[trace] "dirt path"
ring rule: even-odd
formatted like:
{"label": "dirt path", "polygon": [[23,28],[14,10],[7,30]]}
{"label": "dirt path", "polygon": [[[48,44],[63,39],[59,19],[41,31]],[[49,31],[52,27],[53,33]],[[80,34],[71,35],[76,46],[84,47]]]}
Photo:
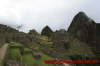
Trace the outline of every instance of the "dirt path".
{"label": "dirt path", "polygon": [[4,44],[0,49],[0,66],[2,66],[3,61],[5,57],[8,47],[8,44]]}

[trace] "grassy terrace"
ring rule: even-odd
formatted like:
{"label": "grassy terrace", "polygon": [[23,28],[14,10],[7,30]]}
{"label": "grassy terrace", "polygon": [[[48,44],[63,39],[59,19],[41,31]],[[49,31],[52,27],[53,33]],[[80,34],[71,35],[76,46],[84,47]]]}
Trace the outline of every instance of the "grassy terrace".
{"label": "grassy terrace", "polygon": [[9,51],[10,58],[13,60],[16,60],[21,57],[20,52],[21,51],[17,48],[10,48]]}
{"label": "grassy terrace", "polygon": [[[42,53],[38,53],[33,56],[33,55],[29,52],[30,53],[24,53],[22,56],[20,52],[21,51],[19,47],[23,47],[23,45],[19,43],[14,43],[14,42],[8,45],[10,46],[9,53],[9,59],[16,62],[21,61],[21,63],[25,64],[23,65],[32,66],[52,66],[55,64],[48,64],[44,63],[44,60],[52,60],[54,59]],[[31,51],[31,50],[32,49],[28,48],[25,47],[23,52],[26,52]],[[38,58],[37,60],[34,56],[40,56],[39,60]]]}
{"label": "grassy terrace", "polygon": [[22,61],[23,63],[28,65],[31,66],[34,64],[34,60],[32,55],[30,54],[24,54],[22,57]]}
{"label": "grassy terrace", "polygon": [[12,46],[16,47],[20,47],[24,46],[20,43],[19,43],[12,42],[8,45],[12,47]]}
{"label": "grassy terrace", "polygon": [[43,54],[37,54],[41,56],[41,58],[40,59],[36,59],[30,54],[26,54],[22,56],[23,60],[23,63],[28,64],[26,65],[33,66],[31,65],[36,66],[54,66],[52,64],[48,64],[44,63],[44,60],[50,60],[51,58]]}

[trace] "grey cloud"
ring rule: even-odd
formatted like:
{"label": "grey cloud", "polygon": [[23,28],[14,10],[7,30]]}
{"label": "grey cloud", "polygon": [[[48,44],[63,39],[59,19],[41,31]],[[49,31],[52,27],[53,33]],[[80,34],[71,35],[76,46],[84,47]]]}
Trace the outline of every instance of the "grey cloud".
{"label": "grey cloud", "polygon": [[86,14],[97,22],[99,22],[100,18],[99,20],[100,16],[99,14],[100,12],[100,8],[99,10],[100,3],[99,5],[100,1],[98,0],[3,0],[1,1],[0,2],[0,23],[6,24],[13,25],[14,28],[14,25],[23,25],[23,29],[22,27],[21,31],[28,32],[28,30],[32,29],[36,29],[39,33],[41,31],[44,26],[48,25],[54,30],[62,29],[66,29],[66,31],[71,22],[74,16],[80,11],[84,11]]}

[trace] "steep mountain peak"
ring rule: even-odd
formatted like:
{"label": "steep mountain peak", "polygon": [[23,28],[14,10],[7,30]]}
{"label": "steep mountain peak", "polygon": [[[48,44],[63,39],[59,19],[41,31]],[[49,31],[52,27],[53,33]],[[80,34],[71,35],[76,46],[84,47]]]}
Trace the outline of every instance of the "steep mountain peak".
{"label": "steep mountain peak", "polygon": [[74,20],[78,20],[77,23],[78,21],[81,22],[85,22],[90,20],[90,19],[84,12],[80,12],[77,14],[76,15],[73,20],[76,21]]}
{"label": "steep mountain peak", "polygon": [[[83,12],[79,12],[73,19],[72,22],[69,27],[68,30],[69,33],[76,36],[83,41],[87,42],[91,43],[89,42],[94,43],[91,41],[96,41],[94,39],[95,35],[96,27],[95,28],[96,25],[94,21],[90,18]],[[91,38],[90,39],[90,37],[91,37]]]}
{"label": "steep mountain peak", "polygon": [[44,27],[41,33],[42,35],[49,36],[53,33],[52,29],[48,26]]}
{"label": "steep mountain peak", "polygon": [[86,15],[83,11],[82,11],[81,11],[77,14]]}
{"label": "steep mountain peak", "polygon": [[47,25],[43,28],[47,28],[49,29],[51,28]]}

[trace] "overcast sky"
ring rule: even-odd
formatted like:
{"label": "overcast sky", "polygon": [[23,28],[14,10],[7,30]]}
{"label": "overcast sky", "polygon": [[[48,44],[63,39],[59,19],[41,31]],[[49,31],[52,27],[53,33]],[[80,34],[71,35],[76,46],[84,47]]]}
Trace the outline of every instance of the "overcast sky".
{"label": "overcast sky", "polygon": [[73,18],[79,11],[83,11],[90,17],[97,22],[99,22],[100,20],[100,0],[0,0],[0,23],[2,24],[6,24],[14,26],[19,25],[23,25],[22,29],[20,30],[27,32],[28,32],[29,29],[36,29],[39,33],[43,27],[47,25],[48,25],[54,30],[62,29],[66,29],[66,31],[71,22]]}

